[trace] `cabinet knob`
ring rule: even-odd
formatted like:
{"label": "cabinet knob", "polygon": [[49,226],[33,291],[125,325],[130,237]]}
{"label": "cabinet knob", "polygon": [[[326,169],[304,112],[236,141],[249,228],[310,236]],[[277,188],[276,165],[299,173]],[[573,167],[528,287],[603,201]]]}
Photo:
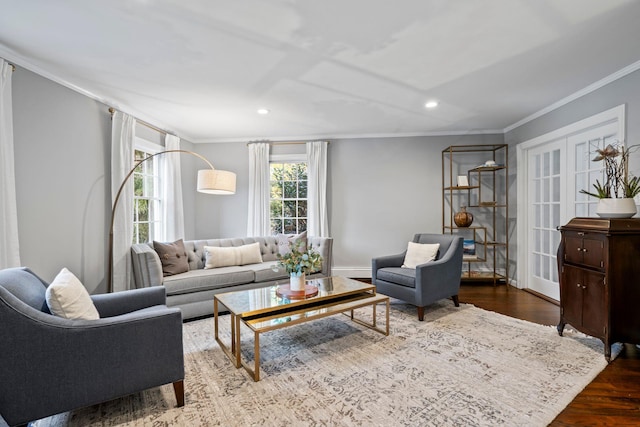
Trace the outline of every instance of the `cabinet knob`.
{"label": "cabinet knob", "polygon": [[582,289],[586,289],[587,288],[585,284],[584,286],[583,284]]}
{"label": "cabinet knob", "polygon": [[578,247],[577,250],[579,252],[583,251],[582,250],[582,248]]}
{"label": "cabinet knob", "polygon": [[579,283],[577,283],[577,287],[580,288],[582,285]]}
{"label": "cabinet knob", "polygon": [[589,251],[585,248],[584,248],[581,250],[585,253]]}

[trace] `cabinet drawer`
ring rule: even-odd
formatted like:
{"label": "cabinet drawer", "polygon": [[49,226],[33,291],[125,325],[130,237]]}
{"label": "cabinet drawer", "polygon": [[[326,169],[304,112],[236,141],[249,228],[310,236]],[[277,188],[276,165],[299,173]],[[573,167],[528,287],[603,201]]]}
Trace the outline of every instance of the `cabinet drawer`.
{"label": "cabinet drawer", "polygon": [[565,247],[564,260],[568,262],[587,267],[599,269],[604,269],[606,262],[606,249],[605,251],[606,238],[600,234],[591,233],[571,232],[564,235]]}

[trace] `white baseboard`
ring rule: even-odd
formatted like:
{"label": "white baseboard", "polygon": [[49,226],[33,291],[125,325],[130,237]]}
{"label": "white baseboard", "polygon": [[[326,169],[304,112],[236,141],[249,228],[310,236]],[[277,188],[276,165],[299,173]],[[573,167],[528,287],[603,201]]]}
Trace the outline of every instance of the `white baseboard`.
{"label": "white baseboard", "polygon": [[333,276],[337,276],[353,278],[371,278],[371,267],[333,267],[331,273]]}

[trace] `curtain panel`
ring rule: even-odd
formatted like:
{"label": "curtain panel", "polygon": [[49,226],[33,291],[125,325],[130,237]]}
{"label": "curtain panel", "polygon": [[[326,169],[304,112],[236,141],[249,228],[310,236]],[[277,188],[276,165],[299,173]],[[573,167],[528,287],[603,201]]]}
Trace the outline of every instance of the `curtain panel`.
{"label": "curtain panel", "polygon": [[[134,288],[131,262],[130,249],[132,244],[133,234],[133,182],[131,178],[125,185],[121,194],[117,209],[114,213],[113,244],[113,263],[112,268],[114,292],[130,289]],[[115,200],[118,189],[133,166],[134,162],[134,146],[135,120],[131,115],[116,111],[112,118],[111,174],[112,204]]]}
{"label": "curtain panel", "polygon": [[327,207],[327,155],[328,141],[313,141],[306,144],[308,167],[308,217],[307,232],[309,236],[330,237],[329,229]]}
{"label": "curtain panel", "polygon": [[257,142],[248,144],[249,152],[249,174],[248,217],[247,236],[266,236],[270,234],[270,215],[269,208],[270,186],[269,143],[265,142]]}
{"label": "curtain panel", "polygon": [[12,103],[12,79],[13,67],[3,59],[0,58],[0,237],[0,269],[20,266],[17,209],[15,179]]}
{"label": "curtain panel", "polygon": [[[182,190],[180,158],[181,153],[170,153],[160,156],[161,168],[160,172],[162,207],[161,209],[162,213],[161,232],[157,234],[158,238],[167,241],[174,241],[184,237],[184,214]],[[165,141],[165,150],[180,150],[180,138],[174,135],[166,134]]]}

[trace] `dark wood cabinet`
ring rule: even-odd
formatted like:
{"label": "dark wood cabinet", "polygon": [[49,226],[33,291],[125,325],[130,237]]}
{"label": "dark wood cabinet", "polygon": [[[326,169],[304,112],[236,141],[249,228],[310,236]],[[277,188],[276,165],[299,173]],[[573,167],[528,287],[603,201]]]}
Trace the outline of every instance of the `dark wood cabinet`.
{"label": "dark wood cabinet", "polygon": [[614,342],[640,343],[640,219],[573,218],[567,225],[560,227],[562,237],[558,252],[558,262],[560,285],[561,318],[558,327],[558,333],[562,335],[565,325],[569,324],[577,330],[603,340],[606,360],[610,360],[611,346]]}

